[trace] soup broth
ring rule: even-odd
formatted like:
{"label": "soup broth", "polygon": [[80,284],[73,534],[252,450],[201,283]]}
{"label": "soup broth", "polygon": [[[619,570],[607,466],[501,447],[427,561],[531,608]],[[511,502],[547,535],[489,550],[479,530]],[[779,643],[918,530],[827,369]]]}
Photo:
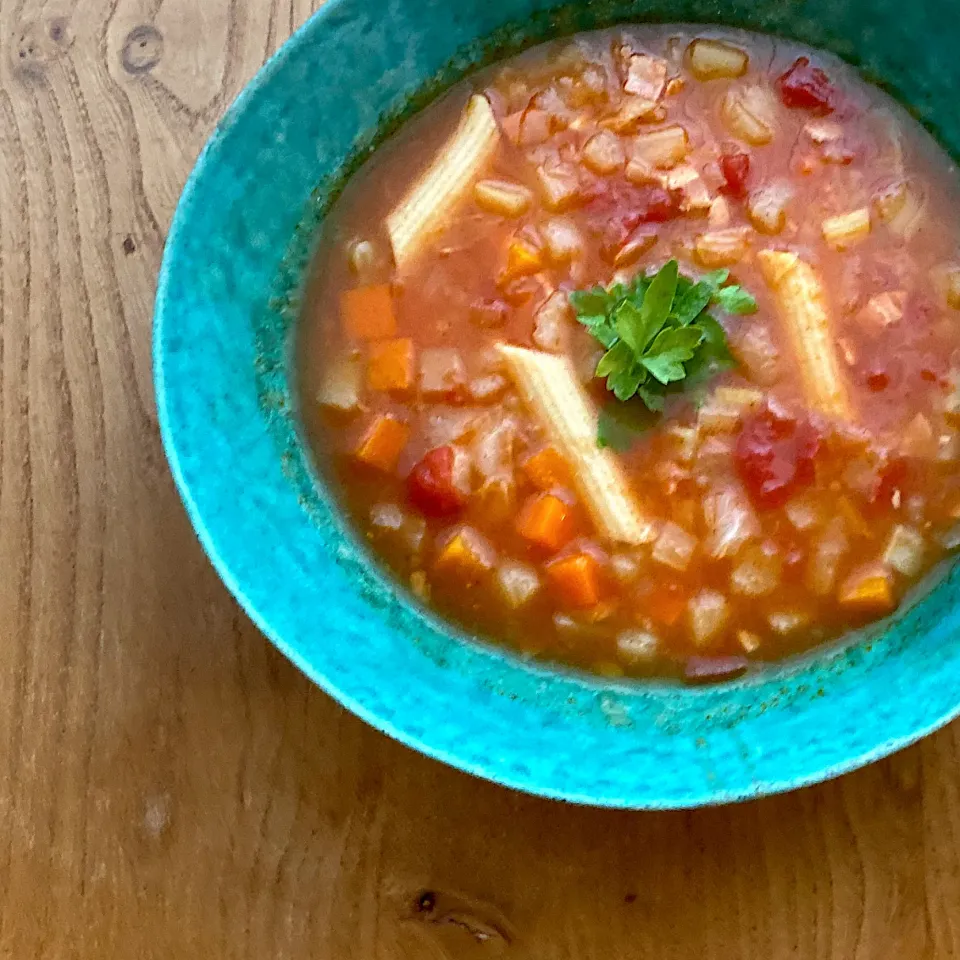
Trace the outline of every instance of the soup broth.
{"label": "soup broth", "polygon": [[575,663],[608,674],[680,674],[694,681],[732,676],[756,661],[780,658],[892,613],[910,587],[960,541],[960,270],[954,224],[959,201],[954,166],[927,134],[891,99],[826,54],[760,35],[661,25],[596,32],[537,48],[463,81],[381,147],[352,179],[324,222],[297,345],[301,398],[307,432],[352,522],[387,566],[429,607],[477,634],[539,657]]}

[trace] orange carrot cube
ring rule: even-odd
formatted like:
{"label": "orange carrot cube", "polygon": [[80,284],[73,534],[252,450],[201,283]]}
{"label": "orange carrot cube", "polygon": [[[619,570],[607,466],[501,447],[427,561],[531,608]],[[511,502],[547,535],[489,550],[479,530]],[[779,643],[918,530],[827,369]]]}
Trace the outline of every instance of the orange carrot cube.
{"label": "orange carrot cube", "polygon": [[380,341],[371,345],[367,368],[367,385],[370,390],[401,393],[409,391],[413,387],[415,362],[413,340],[405,338]]}
{"label": "orange carrot cube", "polygon": [[377,414],[363,435],[355,451],[355,457],[361,462],[373,468],[386,472],[392,472],[396,467],[400,455],[408,440],[410,430],[406,423],[389,414]]}
{"label": "orange carrot cube", "polygon": [[440,572],[455,572],[469,581],[475,581],[492,569],[496,559],[496,554],[492,546],[478,531],[468,526],[463,526],[452,535],[439,552],[435,562],[435,569]]}
{"label": "orange carrot cube", "polygon": [[556,594],[564,603],[576,608],[590,608],[599,604],[601,593],[599,564],[594,557],[586,553],[579,553],[574,555],[555,560],[547,565],[546,572]]}
{"label": "orange carrot cube", "polygon": [[522,468],[525,474],[532,484],[538,489],[545,492],[555,487],[570,487],[572,482],[568,465],[560,453],[552,446],[547,446],[531,456],[523,463]]}
{"label": "orange carrot cube", "polygon": [[640,606],[640,612],[657,623],[669,627],[675,625],[685,612],[689,598],[689,591],[677,583],[658,583]]}
{"label": "orange carrot cube", "polygon": [[396,332],[396,321],[390,284],[381,284],[353,289],[342,293],[340,301],[341,320],[345,332],[349,337],[359,340],[376,340],[394,336]]}
{"label": "orange carrot cube", "polygon": [[853,571],[840,587],[838,599],[842,606],[864,612],[881,614],[891,611],[895,605],[893,593],[893,576],[891,570],[883,563],[873,562],[864,565]]}
{"label": "orange carrot cube", "polygon": [[521,536],[533,544],[555,552],[569,540],[573,532],[573,523],[570,507],[556,496],[547,494],[535,497],[528,501],[518,520],[518,530]]}

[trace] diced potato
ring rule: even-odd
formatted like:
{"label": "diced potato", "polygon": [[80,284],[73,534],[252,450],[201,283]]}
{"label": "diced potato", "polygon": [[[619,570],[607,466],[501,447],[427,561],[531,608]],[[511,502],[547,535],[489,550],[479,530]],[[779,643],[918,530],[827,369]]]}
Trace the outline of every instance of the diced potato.
{"label": "diced potato", "polygon": [[[681,208],[684,212],[698,214],[706,214],[709,210],[713,200],[712,196],[705,182],[695,168],[689,164],[683,164],[667,172],[663,178],[664,185],[667,189],[681,191],[682,195]],[[722,237],[728,234],[732,236],[734,231],[727,230],[713,232],[704,236]],[[740,232],[745,236],[745,231],[738,227],[736,232]]]}
{"label": "diced potato", "polygon": [[667,522],[663,526],[653,548],[652,557],[654,561],[682,572],[686,570],[689,566],[697,546],[697,539],[675,523]]}
{"label": "diced potato", "polygon": [[430,584],[426,572],[422,570],[416,570],[410,574],[409,582],[411,591],[417,598],[424,602],[429,602],[431,591]]}
{"label": "diced potato", "polygon": [[923,413],[917,413],[902,432],[900,439],[900,451],[905,456],[931,460],[936,458],[939,448],[939,442],[934,430],[928,418]]}
{"label": "diced potato", "polygon": [[661,99],[666,84],[667,72],[667,63],[663,59],[644,54],[631,54],[627,61],[627,74],[623,87],[626,93],[639,96],[648,101],[656,102]]}
{"label": "diced potato", "polygon": [[474,184],[474,200],[482,210],[497,215],[510,218],[519,217],[529,209],[532,203],[533,195],[529,188],[519,183],[496,179],[483,179]]}
{"label": "diced potato", "polygon": [[348,337],[358,340],[377,340],[393,336],[396,331],[396,322],[391,288],[389,284],[381,284],[344,291],[340,299],[340,310],[343,329]]}
{"label": "diced potato", "polygon": [[392,415],[386,414],[378,414],[369,425],[355,450],[354,455],[358,461],[383,472],[391,472],[395,469],[401,453],[409,438],[409,426]]}
{"label": "diced potato", "polygon": [[688,606],[688,619],[693,641],[699,647],[703,647],[720,638],[726,628],[730,614],[728,601],[724,595],[716,591],[705,589],[690,599]]}
{"label": "diced potato", "polygon": [[600,567],[595,557],[587,553],[579,553],[551,561],[546,567],[546,573],[554,590],[561,602],[572,607],[586,609],[597,606],[601,598]]}
{"label": "diced potato", "polygon": [[737,430],[744,415],[759,408],[763,402],[763,392],[752,388],[717,387],[701,406],[698,412],[698,427],[702,433],[731,433]]}
{"label": "diced potato", "polygon": [[504,561],[499,566],[496,574],[497,584],[504,599],[511,608],[518,609],[528,604],[540,591],[542,586],[539,575],[534,567],[524,563],[515,561]]}
{"label": "diced potato", "polygon": [[880,614],[889,612],[895,605],[893,590],[893,579],[891,570],[882,563],[876,561],[859,566],[841,585],[838,596],[838,601],[842,606],[859,611]]}
{"label": "diced potato", "polygon": [[409,556],[418,556],[422,549],[426,535],[426,521],[422,516],[410,512],[394,503],[378,503],[373,505],[370,512],[370,522],[372,534],[389,538],[396,544],[401,545]]}
{"label": "diced potato", "polygon": [[568,163],[558,161],[551,163],[544,163],[537,167],[536,176],[545,208],[553,212],[560,212],[577,204],[581,198],[581,183],[575,167]]}
{"label": "diced potato", "polygon": [[752,631],[744,630],[737,630],[737,641],[746,654],[752,654],[759,650],[762,644],[762,638]]}
{"label": "diced potato", "polygon": [[762,544],[745,547],[740,553],[730,576],[730,589],[735,594],[747,597],[758,597],[770,595],[780,585],[782,566],[781,558],[775,551]]}
{"label": "diced potato", "polygon": [[899,181],[874,196],[873,204],[880,220],[885,223],[894,234],[906,240],[912,239],[923,222],[926,209],[926,200],[919,186],[915,182]]}
{"label": "diced potato", "polygon": [[730,204],[724,196],[719,196],[714,198],[711,202],[708,214],[708,225],[711,230],[718,230],[723,229],[729,226],[731,222],[731,215]]}
{"label": "diced potato", "polygon": [[892,530],[882,555],[883,563],[906,577],[916,577],[922,569],[926,552],[926,542],[924,537],[914,528],[898,524]]}
{"label": "diced potato", "polygon": [[355,239],[348,244],[347,251],[347,258],[350,269],[362,284],[367,285],[375,284],[385,278],[390,266],[388,257],[371,241],[364,239]]}
{"label": "diced potato", "polygon": [[508,389],[508,382],[504,376],[495,373],[473,378],[467,386],[467,392],[472,400],[478,403],[493,403],[499,400]]}
{"label": "diced potato", "polygon": [[734,556],[750,541],[761,536],[760,521],[744,491],[737,484],[729,483],[716,486],[704,496],[703,504],[704,524],[707,534],[704,546],[707,553],[712,559],[721,559]]}
{"label": "diced potato", "polygon": [[611,555],[610,562],[611,573],[620,584],[628,584],[633,582],[638,578],[641,568],[641,562],[635,554],[622,552]]}
{"label": "diced potato", "polygon": [[331,362],[324,372],[323,379],[317,396],[320,404],[343,413],[352,413],[361,409],[361,395],[363,372],[363,359],[358,351],[350,351],[339,356]]}
{"label": "diced potato", "polygon": [[472,527],[464,525],[452,532],[439,551],[434,564],[435,571],[447,574],[454,573],[468,581],[477,581],[493,569],[496,559],[496,552],[487,539],[478,531]]}
{"label": "diced potato", "polygon": [[722,118],[727,128],[734,136],[756,146],[766,145],[771,142],[775,134],[778,118],[778,107],[771,90],[763,86],[751,84],[730,90],[722,103]]}
{"label": "diced potato", "polygon": [[953,309],[960,309],[960,264],[949,263],[941,265],[930,272],[934,284],[947,306]]}
{"label": "diced potato", "polygon": [[623,99],[616,113],[601,120],[601,127],[623,134],[633,131],[639,123],[656,121],[664,116],[665,112],[658,102],[636,95],[631,95]]}
{"label": "diced potato", "polygon": [[657,656],[659,649],[659,640],[656,635],[648,631],[636,629],[627,629],[617,635],[616,642],[618,655],[628,664],[636,665],[648,662]]}
{"label": "diced potato", "polygon": [[840,562],[847,553],[850,545],[845,530],[846,524],[842,518],[836,517],[831,520],[812,546],[808,556],[805,578],[807,587],[817,596],[826,596],[832,593],[835,587],[839,571]]}
{"label": "diced potato", "polygon": [[537,310],[534,317],[533,341],[540,349],[553,353],[567,353],[574,320],[573,311],[566,293],[558,290],[551,294]]}
{"label": "diced potato", "polygon": [[581,156],[581,162],[591,171],[602,176],[608,176],[622,169],[626,161],[624,146],[619,137],[614,133],[608,130],[601,130],[585,142]]}
{"label": "diced potato", "polygon": [[822,145],[839,141],[843,135],[843,127],[837,121],[827,118],[816,118],[805,123],[803,131],[814,144]]}
{"label": "diced potato", "polygon": [[638,160],[650,167],[661,169],[669,169],[683,161],[689,150],[689,143],[686,130],[681,125],[673,125],[635,137],[633,159]]}
{"label": "diced potato", "polygon": [[413,341],[407,337],[381,341],[371,344],[368,360],[366,381],[368,390],[398,393],[406,393],[412,388],[414,379],[415,351]]}
{"label": "diced potato", "polygon": [[462,394],[466,381],[466,369],[459,351],[454,348],[426,348],[421,351],[420,358],[419,385],[421,394],[430,399],[455,398]]}
{"label": "diced potato", "polygon": [[692,461],[696,453],[699,436],[697,428],[682,426],[678,424],[674,424],[667,428],[667,434],[674,440],[677,449],[676,456],[681,462],[688,463]]}
{"label": "diced potato", "polygon": [[698,469],[711,473],[716,470],[729,467],[734,450],[734,442],[731,436],[711,435],[706,435],[698,440],[695,463]]}
{"label": "diced potato", "polygon": [[797,632],[810,624],[812,617],[808,611],[798,610],[792,610],[776,611],[769,614],[767,620],[773,632],[781,636],[788,636]]}
{"label": "diced potato", "polygon": [[871,297],[857,315],[857,321],[867,329],[876,332],[881,332],[887,328],[900,322],[903,315],[906,297],[906,292],[901,290],[886,292]]}
{"label": "diced potato", "polygon": [[543,251],[531,236],[519,235],[512,238],[507,248],[506,267],[498,282],[502,284],[523,276],[528,276],[538,273],[543,267]]}
{"label": "diced potato", "polygon": [[688,46],[690,70],[698,80],[704,81],[721,78],[734,79],[746,73],[750,59],[745,51],[724,42],[710,39],[696,39]]}
{"label": "diced potato", "polygon": [[847,213],[825,219],[821,225],[822,234],[825,241],[836,249],[841,250],[848,249],[865,238],[870,232],[870,212],[868,207],[862,207]]}
{"label": "diced potato", "polygon": [[821,525],[823,521],[823,510],[817,499],[812,494],[802,494],[791,499],[786,505],[784,509],[786,516],[793,527],[800,532],[807,532]]}
{"label": "diced potato", "polygon": [[835,335],[827,309],[826,293],[814,269],[794,253],[763,249],[757,257],[764,278],[775,294],[779,311],[787,328],[800,371],[808,403],[825,414],[849,421],[853,419],[852,406],[836,352]]}
{"label": "diced potato", "polygon": [[565,217],[555,217],[546,221],[540,228],[547,254],[551,262],[558,265],[566,264],[583,256],[584,240],[579,228],[573,220]]}
{"label": "diced potato", "polygon": [[779,381],[780,375],[780,351],[773,339],[768,324],[754,320],[742,325],[732,340],[731,345],[733,353],[744,367],[750,380],[764,386],[771,386]]}
{"label": "diced potato", "polygon": [[787,184],[780,181],[762,186],[751,192],[747,204],[747,212],[752,225],[760,232],[772,235],[780,233],[786,225],[787,208],[793,196],[793,189]]}
{"label": "diced potato", "polygon": [[708,232],[700,235],[695,242],[695,253],[697,260],[702,266],[711,269],[735,265],[746,255],[748,247],[747,231],[742,228],[729,228],[722,230]]}

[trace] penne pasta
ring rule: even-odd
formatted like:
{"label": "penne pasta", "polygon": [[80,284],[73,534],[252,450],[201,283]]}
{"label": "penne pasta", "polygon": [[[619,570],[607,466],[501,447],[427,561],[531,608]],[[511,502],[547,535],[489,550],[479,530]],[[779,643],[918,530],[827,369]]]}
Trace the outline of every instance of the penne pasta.
{"label": "penne pasta", "polygon": [[403,271],[443,227],[448,216],[492,158],[500,139],[500,131],[489,101],[483,95],[475,94],[470,99],[462,114],[458,128],[436,156],[431,165],[386,218],[386,224],[398,270]]}
{"label": "penne pasta", "polygon": [[806,397],[811,406],[825,414],[846,420],[852,420],[854,415],[846,384],[838,359],[826,301],[826,294],[813,268],[794,253],[764,249],[757,256],[765,280],[774,294],[797,360]]}
{"label": "penne pasta", "polygon": [[524,399],[545,428],[550,442],[555,446],[569,466],[579,493],[601,534],[610,541],[637,545],[649,542],[654,536],[654,527],[643,514],[616,457],[609,449],[600,449],[597,445],[597,413],[581,387],[572,364],[568,358],[500,343],[497,348]]}

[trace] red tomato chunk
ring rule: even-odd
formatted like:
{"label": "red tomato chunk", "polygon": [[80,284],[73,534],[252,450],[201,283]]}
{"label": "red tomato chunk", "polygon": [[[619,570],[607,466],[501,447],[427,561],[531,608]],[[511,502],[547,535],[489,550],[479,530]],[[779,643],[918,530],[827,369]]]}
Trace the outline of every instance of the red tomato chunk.
{"label": "red tomato chunk", "polygon": [[781,506],[802,489],[811,485],[815,479],[815,460],[820,447],[819,435],[808,421],[782,417],[767,408],[758,412],[745,422],[735,448],[735,461],[738,472],[751,497],[758,506],[769,509]]}
{"label": "red tomato chunk", "polygon": [[451,446],[443,446],[430,451],[414,467],[409,475],[407,483],[409,501],[427,516],[440,517],[453,515],[460,511],[466,503],[466,497],[456,486],[454,478],[455,452]]}
{"label": "red tomato chunk", "polygon": [[807,57],[800,57],[794,63],[777,81],[777,87],[782,101],[787,107],[807,109],[830,113],[835,107],[835,91],[829,79],[823,70],[812,65]]}
{"label": "red tomato chunk", "polygon": [[751,159],[750,154],[734,147],[725,149],[719,160],[720,170],[725,182],[721,187],[722,191],[734,197],[741,198],[746,195],[746,183],[750,170]]}

